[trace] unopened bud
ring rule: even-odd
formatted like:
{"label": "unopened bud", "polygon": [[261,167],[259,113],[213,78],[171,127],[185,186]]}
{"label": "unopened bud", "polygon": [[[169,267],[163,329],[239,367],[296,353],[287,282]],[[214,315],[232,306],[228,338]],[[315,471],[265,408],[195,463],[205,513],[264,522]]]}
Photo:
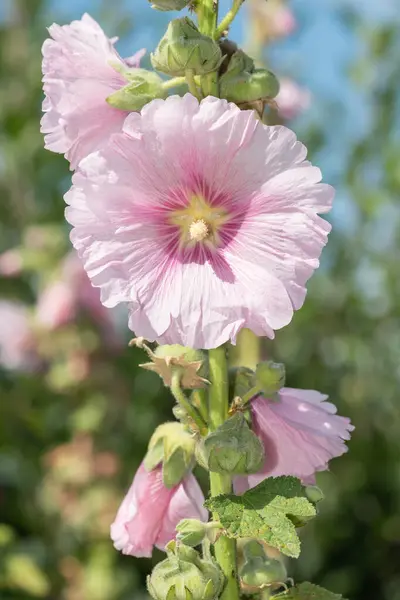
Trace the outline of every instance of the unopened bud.
{"label": "unopened bud", "polygon": [[259,542],[255,540],[251,540],[251,541],[246,543],[243,549],[243,553],[246,560],[250,560],[254,558],[260,558],[267,559],[263,545]]}
{"label": "unopened bud", "polygon": [[211,543],[215,543],[215,542],[221,529],[220,523],[212,521],[207,523],[202,522],[195,519],[183,519],[177,525],[176,530],[178,533],[176,539],[186,545],[193,547],[199,545],[206,537]]}
{"label": "unopened bud", "polygon": [[315,486],[306,486],[305,489],[305,493],[308,500],[314,504],[316,504],[323,500],[324,500],[324,495],[322,491],[319,487]]}
{"label": "unopened bud", "polygon": [[221,97],[225,98],[229,101],[239,104],[254,102],[258,100],[273,98],[279,93],[279,81],[273,73],[264,69],[256,69],[250,73],[245,71],[235,76],[231,76],[228,72],[220,78],[220,91]]}
{"label": "unopened bud", "polygon": [[130,82],[126,85],[106,98],[107,102],[112,106],[121,110],[132,111],[139,111],[148,103],[156,98],[166,98],[167,92],[163,87],[163,80],[154,72],[139,68],[135,68],[125,72],[124,75]]}
{"label": "unopened bud", "polygon": [[257,364],[255,377],[257,386],[261,389],[264,396],[269,397],[273,396],[285,385],[285,366],[281,363],[276,363],[272,361],[268,361]]}
{"label": "unopened bud", "polygon": [[185,476],[188,471],[193,467],[195,446],[195,441],[192,435],[189,434],[181,423],[173,422],[161,424],[156,430],[150,440],[147,453],[144,460],[145,468],[150,471],[162,463],[163,482],[166,488],[171,488],[178,484]]}
{"label": "unopened bud", "polygon": [[202,75],[217,70],[221,62],[222,58],[221,51],[217,43],[209,37],[201,34],[193,22],[189,18],[185,17],[170,22],[166,33],[160,42],[154,54],[151,55],[151,60],[153,67],[159,71],[166,73],[172,76],[183,76],[187,70],[191,70],[195,75]]}
{"label": "unopened bud", "polygon": [[199,463],[207,468],[211,471],[226,474],[245,474],[256,473],[260,468],[264,459],[264,449],[262,443],[258,438],[250,429],[243,415],[239,412],[237,412],[215,431],[211,433],[205,438],[201,439],[196,447],[196,457]]}
{"label": "unopened bud", "polygon": [[229,388],[230,398],[242,397],[246,395],[255,385],[255,376],[254,372],[250,368],[244,367],[234,367],[229,370]]}
{"label": "unopened bud", "polygon": [[258,588],[276,583],[278,586],[286,581],[287,577],[286,569],[284,565],[281,561],[277,560],[259,557],[254,557],[244,563],[239,572],[240,578],[243,584],[252,588]]}
{"label": "unopened bud", "polygon": [[201,559],[199,554],[191,548],[171,541],[166,547],[168,558],[157,564],[152,573],[147,580],[148,591],[154,600],[217,600],[222,590],[224,581],[223,574],[215,562]]}
{"label": "unopened bud", "polygon": [[161,11],[177,11],[183,9],[190,4],[192,0],[148,0],[151,4],[151,8]]}

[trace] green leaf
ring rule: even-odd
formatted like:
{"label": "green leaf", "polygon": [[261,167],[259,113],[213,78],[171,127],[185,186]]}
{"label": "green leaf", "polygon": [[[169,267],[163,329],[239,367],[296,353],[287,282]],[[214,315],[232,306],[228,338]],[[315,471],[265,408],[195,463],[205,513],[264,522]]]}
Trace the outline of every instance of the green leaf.
{"label": "green leaf", "polygon": [[222,525],[226,531],[228,536],[234,538],[249,537],[259,539],[278,549],[287,556],[298,557],[300,553],[300,541],[297,535],[295,526],[301,525],[316,515],[315,506],[306,499],[304,487],[299,480],[293,477],[282,476],[275,478],[268,478],[241,496],[229,495],[222,495],[210,498],[205,504],[211,511],[217,513]]}
{"label": "green leaf", "polygon": [[333,593],[319,586],[305,582],[294,587],[287,591],[274,596],[274,599],[279,600],[345,600],[341,595]]}

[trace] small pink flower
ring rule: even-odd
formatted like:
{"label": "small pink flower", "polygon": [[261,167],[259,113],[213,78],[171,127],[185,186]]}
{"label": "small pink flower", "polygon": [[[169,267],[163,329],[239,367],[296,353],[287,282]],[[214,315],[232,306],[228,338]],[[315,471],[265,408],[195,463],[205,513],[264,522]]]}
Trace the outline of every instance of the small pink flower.
{"label": "small pink flower", "polygon": [[205,522],[208,518],[208,511],[203,507],[204,497],[198,482],[191,473],[185,477],[179,485],[171,489],[167,489],[163,484],[161,466],[148,472],[142,464],[137,471],[132,484],[120,507],[115,520],[111,527],[111,535],[115,548],[119,550],[124,554],[140,557],[150,557],[154,546],[163,550],[168,542],[175,538],[176,534],[175,528],[179,521],[186,518],[195,518]]}
{"label": "small pink flower", "polygon": [[336,415],[336,408],[332,403],[326,402],[327,396],[316,391],[287,388],[282,388],[279,393],[279,402],[259,397],[250,402],[253,421],[253,430],[263,442],[266,456],[263,467],[258,474],[236,478],[235,485],[235,493],[241,493],[255,486],[269,476],[291,475],[297,477],[307,484],[315,482],[315,472],[328,470],[328,461],[348,451],[344,441],[350,439],[350,432],[354,429],[348,418]]}
{"label": "small pink flower", "polygon": [[309,91],[299,86],[292,80],[288,78],[282,78],[280,81],[280,90],[275,100],[277,104],[279,115],[284,119],[288,120],[293,119],[299,115],[302,112],[309,108],[311,101],[311,95]]}
{"label": "small pink flower", "polygon": [[165,100],[153,100],[140,113],[131,113],[125,121],[123,133],[114,135],[105,149],[86,158],[73,178],[73,188],[65,195],[67,220],[74,226],[71,239],[94,286],[101,288],[101,300],[108,308],[124,302],[130,305],[130,327],[137,335],[164,344],[177,343],[195,348],[213,348],[235,338],[242,327],[251,328],[256,334],[274,337],[274,330],[289,324],[295,310],[302,306],[306,293],[305,284],[319,264],[318,259],[331,226],[317,214],[330,210],[334,190],[321,182],[321,171],[306,161],[306,149],[289,129],[281,126],[269,127],[259,122],[252,111],[243,111],[224,100],[208,97],[200,103],[189,93],[185,97],[172,96]]}
{"label": "small pink flower", "polygon": [[0,275],[4,277],[13,277],[21,275],[23,263],[22,258],[18,250],[11,249],[1,254],[0,255]]}
{"label": "small pink flower", "polygon": [[37,362],[37,358],[33,348],[34,341],[32,331],[29,322],[28,311],[25,306],[17,302],[13,302],[5,300],[0,300],[0,364],[11,370],[30,370],[36,366]]}
{"label": "small pink flower", "polygon": [[43,47],[43,86],[46,97],[43,104],[44,115],[41,122],[41,130],[45,135],[45,148],[63,154],[71,162],[71,169],[75,168],[81,159],[93,151],[102,147],[112,133],[120,130],[127,113],[111,107],[106,101],[107,97],[127,83],[117,68],[138,67],[144,50],[125,61],[118,55],[113,45],[117,39],[108,39],[100,26],[88,14],[84,14],[81,20],[74,21],[69,25],[61,26],[54,24],[48,29],[52,39],[45,40]]}
{"label": "small pink flower", "polygon": [[289,7],[285,5],[278,5],[272,13],[271,16],[271,20],[269,21],[269,25],[271,29],[273,37],[284,37],[288,36],[294,32],[297,26],[297,23],[293,13]]}

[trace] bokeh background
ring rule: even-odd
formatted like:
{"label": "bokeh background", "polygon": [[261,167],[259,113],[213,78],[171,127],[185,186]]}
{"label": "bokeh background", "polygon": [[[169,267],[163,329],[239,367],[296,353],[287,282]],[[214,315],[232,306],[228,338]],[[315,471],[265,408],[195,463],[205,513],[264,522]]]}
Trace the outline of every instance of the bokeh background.
{"label": "bokeh background", "polygon": [[[152,429],[171,415],[172,402],[155,375],[137,369],[142,353],[126,346],[130,338],[124,311],[111,314],[102,307],[70,250],[62,196],[70,185],[70,174],[63,158],[45,151],[39,125],[41,110],[40,51],[49,23],[67,23],[89,11],[111,36],[120,35],[119,52],[126,57],[142,47],[152,50],[164,30],[169,15],[152,11],[145,0],[0,0],[0,568],[0,599],[5,600],[144,600],[144,576],[161,554],[148,561],[122,557],[114,550],[108,536],[109,525],[143,455]],[[317,479],[326,494],[319,519],[304,530],[302,557],[288,568],[296,580],[311,580],[354,600],[400,600],[400,276],[400,7],[397,0],[294,0],[278,19],[265,9],[276,0],[247,0],[247,6],[230,35],[275,69],[285,88],[279,112],[271,111],[270,121],[287,121],[309,147],[312,158],[339,192],[330,218],[334,227],[320,268],[310,282],[308,299],[291,324],[263,347],[265,355],[286,362],[289,386],[316,389],[328,393],[342,415],[349,415],[356,427],[347,455],[332,462],[331,470]]]}

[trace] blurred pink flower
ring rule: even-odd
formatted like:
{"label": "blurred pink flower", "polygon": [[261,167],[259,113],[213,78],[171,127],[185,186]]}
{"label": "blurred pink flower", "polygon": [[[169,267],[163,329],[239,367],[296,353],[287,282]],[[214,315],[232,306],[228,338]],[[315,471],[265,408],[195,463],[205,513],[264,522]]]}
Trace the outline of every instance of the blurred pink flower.
{"label": "blurred pink flower", "polygon": [[181,519],[192,518],[207,521],[209,512],[203,507],[204,497],[198,482],[191,473],[185,477],[179,485],[171,489],[167,489],[163,484],[162,477],[162,466],[148,472],[142,464],[137,471],[132,484],[119,509],[115,520],[111,527],[111,537],[116,549],[120,550],[125,554],[140,557],[150,557],[154,546],[164,551],[166,544],[176,537],[175,527]]}
{"label": "blurred pink flower", "polygon": [[250,0],[249,7],[255,36],[260,44],[264,44],[271,40],[287,36],[293,33],[297,26],[297,23],[294,15],[290,8],[281,0],[270,0],[267,2],[264,0]]}
{"label": "blurred pink flower", "polygon": [[281,117],[288,120],[293,119],[305,110],[309,108],[311,101],[311,95],[309,91],[301,87],[291,79],[287,78],[282,78],[280,81],[280,90],[275,100],[278,107],[278,112]]}
{"label": "blurred pink flower", "polygon": [[19,251],[12,249],[0,254],[0,275],[4,277],[10,277],[19,276],[22,271],[22,259]]}
{"label": "blurred pink flower", "polygon": [[43,47],[43,86],[46,97],[43,103],[44,115],[41,122],[41,130],[45,135],[45,148],[63,154],[71,162],[71,169],[75,169],[80,160],[91,152],[102,147],[112,133],[120,130],[127,113],[111,107],[106,101],[107,97],[128,83],[117,68],[138,67],[143,50],[125,61],[118,55],[113,45],[118,38],[109,39],[95,20],[85,13],[82,18],[64,26],[54,24],[48,29],[52,39],[45,40]]}
{"label": "blurred pink flower", "polygon": [[39,296],[36,315],[38,323],[50,330],[54,330],[75,320],[80,312],[86,313],[92,321],[102,328],[104,334],[108,337],[110,342],[116,343],[116,337],[115,328],[111,319],[109,311],[105,309],[101,303],[99,290],[93,287],[78,257],[75,252],[71,252],[64,261],[59,278],[48,285]]}
{"label": "blurred pink flower", "polygon": [[265,449],[265,462],[260,472],[254,475],[235,478],[235,493],[241,493],[253,487],[269,476],[290,475],[300,478],[307,485],[315,482],[315,472],[328,470],[328,461],[348,451],[344,440],[350,440],[350,432],[354,429],[348,418],[336,415],[336,408],[332,403],[326,402],[327,396],[316,391],[287,388],[282,388],[279,393],[279,402],[260,397],[253,400],[251,404],[254,431],[262,441]]}
{"label": "blurred pink flower", "polygon": [[11,370],[29,370],[37,364],[37,359],[33,350],[33,337],[29,321],[27,308],[23,305],[19,303],[4,300],[0,300],[0,364]]}
{"label": "blurred pink flower", "polygon": [[235,338],[242,327],[251,328],[256,334],[274,337],[274,330],[289,324],[295,310],[302,306],[306,293],[305,284],[319,264],[318,259],[331,226],[317,214],[330,211],[334,189],[320,182],[322,172],[305,160],[307,151],[291,130],[281,126],[269,127],[261,123],[251,111],[243,111],[224,100],[208,97],[200,103],[190,94],[183,96],[151,101],[140,113],[131,113],[125,121],[123,133],[114,135],[105,149],[84,159],[73,177],[73,186],[66,196],[66,218],[74,227],[70,237],[94,285],[101,288],[101,300],[108,308],[124,302],[130,305],[130,328],[138,335],[162,344],[177,343],[195,348],[213,348]]}

